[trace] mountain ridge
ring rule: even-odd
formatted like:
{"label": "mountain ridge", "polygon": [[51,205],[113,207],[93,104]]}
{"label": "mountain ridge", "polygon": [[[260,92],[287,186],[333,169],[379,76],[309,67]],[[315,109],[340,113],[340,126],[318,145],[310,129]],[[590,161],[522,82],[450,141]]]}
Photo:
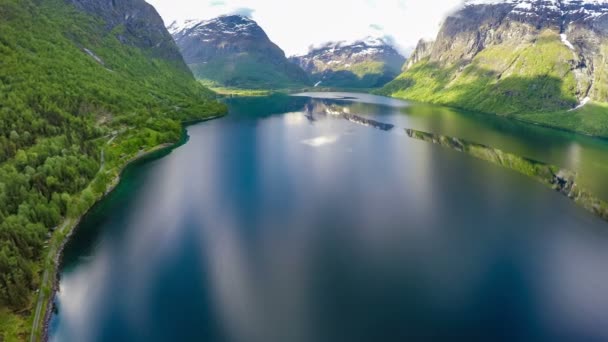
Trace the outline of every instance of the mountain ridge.
{"label": "mountain ridge", "polygon": [[608,53],[608,2],[574,0],[568,1],[548,0],[542,1],[521,0],[487,1],[474,0],[468,2],[459,10],[446,18],[433,43],[422,41],[415,50],[404,72],[381,90],[382,94],[497,114],[515,116],[519,119],[594,135],[608,135],[606,112],[602,104],[608,102],[608,71],[603,62]]}
{"label": "mountain ridge", "polygon": [[[81,11],[101,19],[105,23],[103,32],[106,34],[119,26],[123,28],[120,32],[115,32],[116,38],[124,44],[130,45],[148,50],[151,56],[169,60],[173,60],[178,64],[183,61],[180,53],[171,36],[164,27],[164,23],[161,17],[153,6],[142,0],[128,0],[104,2],[103,3],[98,0],[68,0],[66,1]],[[185,70],[184,65],[179,65]]]}
{"label": "mountain ridge", "polygon": [[387,83],[399,74],[406,59],[384,38],[370,37],[366,38],[349,42],[345,41],[329,42],[317,47],[311,48],[307,54],[289,57],[290,61],[298,65],[307,72],[315,84],[325,86],[356,88],[369,88],[380,87]]}
{"label": "mountain ridge", "polygon": [[175,22],[168,27],[186,62],[197,78],[210,84],[240,88],[267,88],[271,89],[309,85],[309,79],[303,70],[288,61],[282,49],[272,42],[262,28],[253,20],[247,17],[239,15],[225,15],[208,20],[190,20],[180,25]]}

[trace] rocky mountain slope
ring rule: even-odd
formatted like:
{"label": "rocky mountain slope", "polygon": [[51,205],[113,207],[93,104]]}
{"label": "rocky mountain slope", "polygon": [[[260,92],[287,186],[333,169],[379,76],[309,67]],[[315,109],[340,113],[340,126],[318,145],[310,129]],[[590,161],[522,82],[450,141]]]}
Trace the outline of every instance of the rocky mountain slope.
{"label": "rocky mountain slope", "polygon": [[28,316],[35,304],[34,290],[43,285],[47,291],[51,283],[41,284],[43,270],[49,271],[49,281],[53,280],[53,270],[49,267],[60,242],[71,226],[109,187],[128,160],[142,152],[163,144],[179,141],[182,130],[180,121],[198,119],[223,113],[226,108],[214,100],[214,94],[196,82],[155,10],[143,0],[44,0],[0,0],[0,341],[25,340],[31,324]]}
{"label": "rocky mountain slope", "polygon": [[116,38],[124,44],[144,49],[148,51],[152,56],[173,61],[183,67],[183,59],[172,38],[165,27],[162,19],[153,7],[143,1],[127,0],[118,1],[116,0],[110,2],[97,0],[67,0],[78,9],[89,14],[102,19],[104,23],[103,27],[105,34],[117,28],[120,28],[115,33]]}
{"label": "rocky mountain slope", "polygon": [[447,18],[434,42],[421,41],[412,56],[405,72],[383,89],[380,93],[406,98],[443,104],[486,112],[517,116],[521,119],[597,135],[608,135],[608,115],[604,103],[608,102],[608,72],[606,61],[608,50],[608,0],[472,0],[466,2],[463,8]]}
{"label": "rocky mountain slope", "polygon": [[353,42],[336,42],[328,43],[320,47],[311,49],[307,55],[290,57],[290,60],[304,69],[310,76],[314,83],[320,86],[339,87],[356,87],[367,88],[380,87],[392,80],[400,73],[405,60],[389,43],[382,39],[369,37],[365,39]]}
{"label": "rocky mountain slope", "polygon": [[228,15],[205,21],[191,20],[181,24],[174,23],[169,26],[169,30],[183,55],[186,62],[197,78],[210,84],[241,88],[279,88],[308,85],[309,80],[305,72],[295,65],[289,63],[283,51],[271,41],[261,27],[252,19],[238,15]]}

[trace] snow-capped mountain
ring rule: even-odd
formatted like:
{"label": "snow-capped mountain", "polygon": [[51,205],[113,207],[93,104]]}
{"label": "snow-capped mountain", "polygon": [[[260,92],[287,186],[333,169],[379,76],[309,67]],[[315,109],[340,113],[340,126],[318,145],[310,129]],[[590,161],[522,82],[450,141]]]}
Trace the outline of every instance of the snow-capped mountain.
{"label": "snow-capped mountain", "polygon": [[201,39],[217,40],[218,39],[233,38],[241,36],[246,36],[268,38],[263,30],[259,27],[255,21],[247,17],[238,15],[228,15],[208,20],[187,20],[181,23],[173,22],[168,28],[169,32],[174,36],[174,39],[179,40],[185,37],[195,35]]}
{"label": "snow-capped mountain", "polygon": [[313,48],[305,55],[292,57],[289,59],[304,69],[318,85],[346,87],[378,87],[383,85],[399,74],[405,61],[404,57],[398,53],[390,43],[381,38],[367,37],[366,39],[348,42],[344,41],[327,43],[319,47]]}
{"label": "snow-capped mountain", "polygon": [[496,5],[503,5],[510,9],[508,17],[512,19],[517,19],[534,23],[563,25],[573,21],[584,21],[593,19],[608,13],[607,5],[608,1],[602,0],[502,0],[470,0],[465,2],[465,6]]}
{"label": "snow-capped mountain", "polygon": [[[385,89],[385,93],[442,103],[484,111],[508,114],[522,111],[535,112],[577,109],[591,101],[608,102],[608,69],[605,62],[608,52],[608,0],[468,0],[461,9],[446,18],[434,42],[422,41],[412,55],[404,73]],[[431,94],[422,89],[433,81],[435,91]],[[464,90],[474,89],[468,95]],[[477,90],[471,84],[480,85]]]}
{"label": "snow-capped mountain", "polygon": [[219,85],[249,88],[274,88],[308,84],[309,80],[305,72],[288,61],[283,51],[270,40],[262,28],[253,20],[247,17],[238,15],[229,15],[207,20],[190,20],[180,23],[174,22],[168,28],[186,61],[197,78]]}

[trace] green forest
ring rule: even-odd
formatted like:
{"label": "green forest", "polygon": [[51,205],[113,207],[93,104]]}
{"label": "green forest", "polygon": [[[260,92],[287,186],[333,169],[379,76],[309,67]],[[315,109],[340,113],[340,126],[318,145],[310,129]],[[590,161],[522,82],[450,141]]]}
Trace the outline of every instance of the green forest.
{"label": "green forest", "polygon": [[117,37],[124,28],[118,26],[109,30],[103,21],[78,10],[62,0],[31,1],[27,0],[0,0],[0,311],[19,312],[30,309],[45,254],[45,243],[54,229],[67,219],[79,217],[101,197],[126,163],[135,156],[158,145],[179,141],[182,131],[181,123],[225,113],[225,106],[215,101],[214,94],[196,82],[182,61],[157,58],[145,49],[122,43]]}

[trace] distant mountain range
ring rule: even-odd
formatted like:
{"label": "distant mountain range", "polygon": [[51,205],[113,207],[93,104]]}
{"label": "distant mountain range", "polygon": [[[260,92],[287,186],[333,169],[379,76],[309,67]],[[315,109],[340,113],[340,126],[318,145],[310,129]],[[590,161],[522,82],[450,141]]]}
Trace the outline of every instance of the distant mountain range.
{"label": "distant mountain range", "polygon": [[362,88],[380,87],[395,78],[400,72],[405,60],[388,42],[380,38],[369,38],[352,42],[332,42],[310,50],[308,54],[287,59],[283,51],[270,40],[262,28],[250,18],[238,15],[228,15],[209,20],[191,20],[181,23],[174,22],[168,28],[183,55],[186,62],[196,77],[211,85],[244,88],[272,88],[299,87],[313,84],[331,87]]}
{"label": "distant mountain range", "polygon": [[337,87],[369,88],[380,87],[395,78],[401,71],[405,58],[397,52],[395,48],[383,39],[369,37],[365,39],[352,42],[330,42],[320,47],[311,49],[306,55],[290,57],[290,60],[300,66],[308,73],[315,84],[324,86]]}
{"label": "distant mountain range", "polygon": [[205,21],[191,20],[181,24],[173,23],[168,28],[179,48],[187,64],[197,78],[211,85],[244,88],[262,88],[271,89],[293,87],[302,87],[311,84],[308,76],[302,69],[288,61],[283,51],[270,40],[262,28],[253,20],[244,16],[236,15],[228,15]]}
{"label": "distant mountain range", "polygon": [[608,90],[608,0],[472,0],[466,2],[462,9],[446,18],[434,42],[421,41],[411,57],[404,72],[395,80],[384,87],[380,94],[465,108],[485,112],[516,116],[520,119],[564,128],[589,134],[606,134]]}

